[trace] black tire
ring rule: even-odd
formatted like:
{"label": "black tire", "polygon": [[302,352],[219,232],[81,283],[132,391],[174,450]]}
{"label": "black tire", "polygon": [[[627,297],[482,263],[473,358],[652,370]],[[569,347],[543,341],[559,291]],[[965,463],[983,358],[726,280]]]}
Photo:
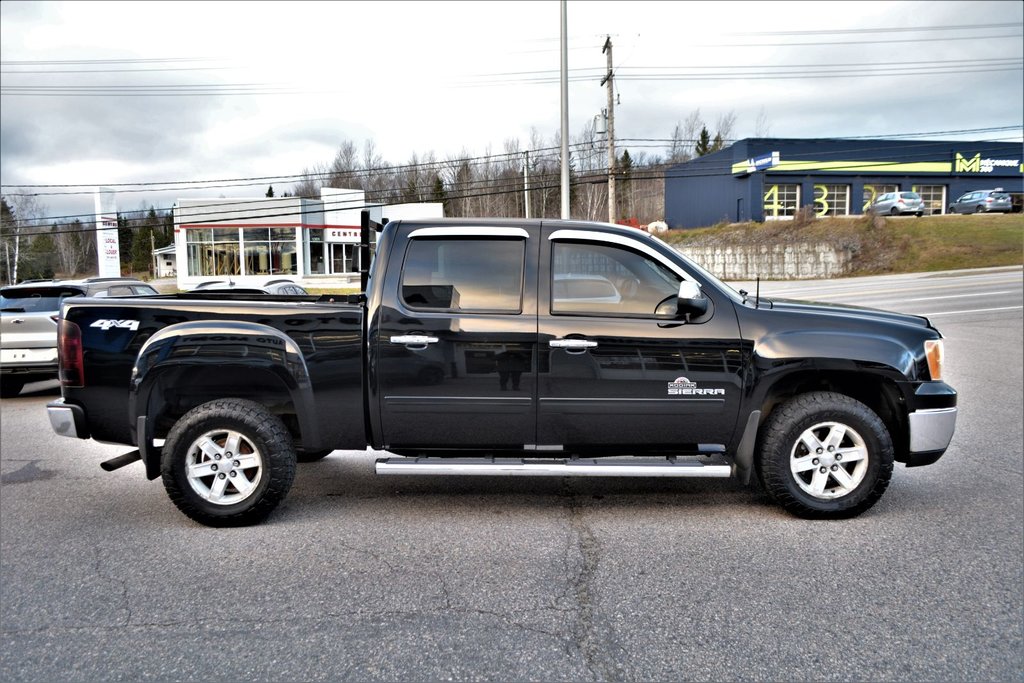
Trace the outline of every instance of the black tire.
{"label": "black tire", "polygon": [[980,205],[976,205],[975,209],[975,213],[979,214],[983,212],[984,209],[983,209],[982,205],[978,204]]}
{"label": "black tire", "polygon": [[900,213],[899,209],[896,207],[892,207],[889,213],[893,216],[898,216]]}
{"label": "black tire", "polygon": [[[272,512],[288,493],[295,476],[296,458],[291,435],[281,420],[257,402],[241,399],[219,399],[196,407],[179,419],[168,434],[162,452],[161,470],[165,488],[173,503],[191,519],[212,527],[243,526],[259,522]],[[235,438],[235,452],[229,451]]]}
{"label": "black tire", "polygon": [[324,458],[334,451],[329,449],[328,450],[306,451],[297,448],[296,453],[296,461],[302,463],[306,463],[318,461]]}
{"label": "black tire", "polygon": [[[847,396],[830,392],[813,392],[794,397],[774,410],[764,425],[758,466],[765,488],[776,501],[792,514],[809,519],[837,519],[857,516],[875,504],[886,490],[893,470],[894,454],[890,434],[881,419],[867,406]],[[839,439],[835,451],[828,449],[829,439],[820,437],[826,435]],[[822,449],[811,452],[807,443],[816,439]],[[812,490],[821,487],[819,494]]]}
{"label": "black tire", "polygon": [[948,208],[947,213],[950,214],[956,214],[956,210],[954,206],[950,205]]}
{"label": "black tire", "polygon": [[25,381],[15,376],[0,374],[0,398],[12,398],[18,396],[25,385]]}

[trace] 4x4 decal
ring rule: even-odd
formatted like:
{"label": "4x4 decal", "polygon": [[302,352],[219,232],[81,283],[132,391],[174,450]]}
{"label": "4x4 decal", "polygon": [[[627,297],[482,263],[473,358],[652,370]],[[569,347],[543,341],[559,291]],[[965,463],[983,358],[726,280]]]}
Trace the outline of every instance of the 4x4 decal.
{"label": "4x4 decal", "polygon": [[133,330],[137,330],[139,326],[139,320],[125,320],[99,319],[92,323],[89,327],[97,327],[102,329],[105,331],[115,328]]}

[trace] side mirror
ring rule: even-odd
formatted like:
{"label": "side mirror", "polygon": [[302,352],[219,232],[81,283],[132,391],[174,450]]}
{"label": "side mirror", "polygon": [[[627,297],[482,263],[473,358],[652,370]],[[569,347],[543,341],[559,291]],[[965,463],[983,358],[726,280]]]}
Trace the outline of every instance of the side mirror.
{"label": "side mirror", "polygon": [[678,313],[685,314],[700,316],[707,312],[708,306],[708,301],[703,295],[698,284],[695,281],[685,280],[680,282],[678,296]]}

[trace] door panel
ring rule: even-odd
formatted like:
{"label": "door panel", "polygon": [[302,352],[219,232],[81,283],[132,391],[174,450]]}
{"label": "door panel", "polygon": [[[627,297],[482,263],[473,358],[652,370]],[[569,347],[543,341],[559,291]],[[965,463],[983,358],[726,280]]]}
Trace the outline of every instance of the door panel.
{"label": "door panel", "polygon": [[[461,241],[456,234],[440,239],[409,241],[414,253],[399,275],[390,268],[385,285],[386,296],[380,312],[376,371],[383,437],[386,449],[520,449],[536,441],[536,240],[524,238],[491,240],[481,237]],[[517,252],[518,263],[510,257]]]}
{"label": "door panel", "polygon": [[[548,448],[558,446],[569,452],[597,452],[603,450],[625,453],[656,451],[682,452],[696,449],[699,444],[727,444],[733,434],[741,395],[743,368],[738,323],[728,301],[693,323],[654,318],[654,310],[666,291],[678,291],[678,281],[661,283],[672,275],[647,255],[632,252],[619,254],[606,244],[595,248],[580,240],[567,251],[546,239],[542,245],[542,262],[552,264],[551,276],[542,280],[538,322],[538,446]],[[608,295],[579,304],[565,300],[563,282],[598,278],[615,282],[620,302]],[[562,348],[566,340],[588,341],[587,348]]]}

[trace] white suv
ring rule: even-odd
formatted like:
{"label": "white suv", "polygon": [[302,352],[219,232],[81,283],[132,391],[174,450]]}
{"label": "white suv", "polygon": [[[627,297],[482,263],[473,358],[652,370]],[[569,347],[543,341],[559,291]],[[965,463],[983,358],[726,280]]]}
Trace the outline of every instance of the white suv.
{"label": "white suv", "polygon": [[160,293],[151,286],[133,278],[89,278],[82,280],[53,280],[31,281],[0,288],[0,398],[10,398],[18,395],[25,383],[57,378],[57,325],[62,300],[75,296],[100,296],[105,297],[154,295]]}

